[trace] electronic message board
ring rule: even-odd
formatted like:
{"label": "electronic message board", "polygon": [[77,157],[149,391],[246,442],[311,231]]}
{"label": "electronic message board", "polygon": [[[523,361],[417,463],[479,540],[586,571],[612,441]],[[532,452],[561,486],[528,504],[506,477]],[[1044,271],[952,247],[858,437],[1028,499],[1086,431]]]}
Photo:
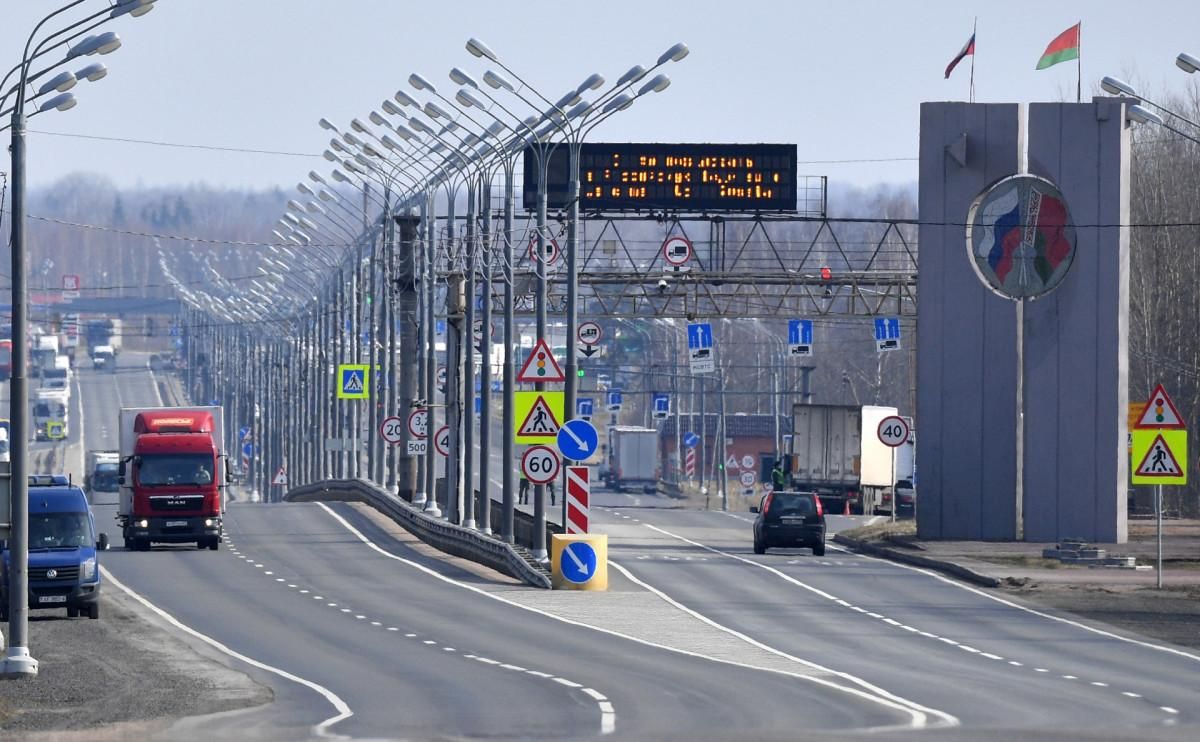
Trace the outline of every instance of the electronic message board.
{"label": "electronic message board", "polygon": [[[594,143],[583,143],[580,152],[580,208],[585,211],[750,212],[793,212],[797,210],[797,153],[795,144]],[[550,149],[547,178],[548,207],[555,210],[567,206],[569,144],[560,144]],[[524,207],[531,211],[537,208],[538,155],[534,147],[524,152]]]}

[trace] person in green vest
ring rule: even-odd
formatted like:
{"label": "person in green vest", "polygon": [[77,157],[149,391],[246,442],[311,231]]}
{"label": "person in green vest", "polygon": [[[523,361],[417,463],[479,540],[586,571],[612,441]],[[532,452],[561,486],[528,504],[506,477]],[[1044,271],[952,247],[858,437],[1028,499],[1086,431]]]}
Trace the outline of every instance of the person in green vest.
{"label": "person in green vest", "polygon": [[784,470],[782,461],[777,459],[771,472],[773,490],[778,491],[783,491],[786,487],[786,474]]}

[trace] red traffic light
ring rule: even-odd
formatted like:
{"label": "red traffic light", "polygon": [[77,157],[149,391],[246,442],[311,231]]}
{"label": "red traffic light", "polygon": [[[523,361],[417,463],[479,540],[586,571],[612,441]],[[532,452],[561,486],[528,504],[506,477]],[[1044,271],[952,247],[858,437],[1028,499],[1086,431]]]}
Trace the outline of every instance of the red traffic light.
{"label": "red traffic light", "polygon": [[828,281],[832,279],[832,273],[831,269],[827,266],[821,266],[820,273],[822,280]]}

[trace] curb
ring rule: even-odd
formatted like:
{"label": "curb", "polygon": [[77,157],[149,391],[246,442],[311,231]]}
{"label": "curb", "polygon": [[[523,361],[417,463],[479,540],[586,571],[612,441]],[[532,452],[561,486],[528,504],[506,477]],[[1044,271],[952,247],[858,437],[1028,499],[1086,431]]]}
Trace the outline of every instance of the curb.
{"label": "curb", "polygon": [[995,588],[1001,586],[1001,580],[975,571],[956,563],[932,558],[877,545],[837,534],[833,538],[834,542],[861,553],[894,561],[935,570],[982,587]]}

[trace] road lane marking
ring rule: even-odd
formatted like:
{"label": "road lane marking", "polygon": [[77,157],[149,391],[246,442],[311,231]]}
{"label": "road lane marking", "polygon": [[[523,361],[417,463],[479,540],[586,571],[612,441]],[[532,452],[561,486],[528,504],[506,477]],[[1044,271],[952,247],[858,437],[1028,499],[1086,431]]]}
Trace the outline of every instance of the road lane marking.
{"label": "road lane marking", "polygon": [[247,656],[233,650],[217,640],[186,625],[118,580],[106,567],[100,566],[101,571],[105,580],[179,630],[201,641],[228,656],[257,668],[301,685],[320,694],[337,711],[335,715],[324,720],[312,727],[313,733],[321,737],[344,739],[341,735],[332,734],[329,730],[335,724],[354,715],[350,707],[336,694],[324,686]]}

